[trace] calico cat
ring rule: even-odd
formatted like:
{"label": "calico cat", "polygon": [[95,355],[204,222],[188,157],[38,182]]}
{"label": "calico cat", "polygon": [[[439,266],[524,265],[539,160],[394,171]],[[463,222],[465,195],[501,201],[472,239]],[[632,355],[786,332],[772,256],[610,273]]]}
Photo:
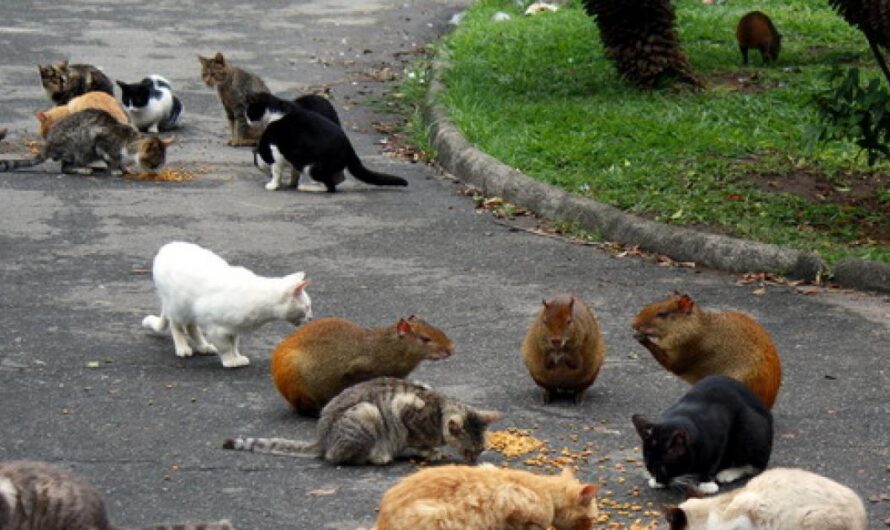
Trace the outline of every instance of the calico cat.
{"label": "calico cat", "polygon": [[675,507],[668,508],[665,515],[671,530],[857,530],[867,530],[867,514],[862,501],[858,495],[847,487],[825,477],[801,469],[773,468],[750,480],[744,487],[714,497],[701,499],[693,498]]}
{"label": "calico cat", "polygon": [[267,92],[249,93],[247,100],[246,116],[249,123],[253,126],[267,127],[270,123],[284,117],[287,113],[296,109],[301,109],[317,113],[332,121],[338,126],[342,126],[338,115],[335,109],[328,99],[322,96],[312,94],[300,96],[292,101],[285,100]]}
{"label": "calico cat", "polygon": [[[243,267],[232,266],[216,254],[195,244],[183,242],[172,242],[162,246],[153,261],[153,279],[161,304],[161,316],[148,315],[142,321],[142,326],[160,334],[169,326],[177,357],[189,357],[195,352],[219,355],[223,366],[229,368],[247,366],[250,361],[238,351],[239,335],[276,320],[283,320],[298,325],[312,317],[311,300],[305,289],[309,283],[302,271],[278,279],[259,276]],[[205,339],[204,331],[209,336],[211,343]]]}
{"label": "calico cat", "polygon": [[93,170],[87,166],[93,162],[104,161],[112,172],[125,172],[127,164],[135,164],[145,171],[154,171],[165,163],[166,147],[174,140],[142,135],[131,126],[122,124],[104,110],[88,109],[70,115],[62,119],[52,127],[47,135],[45,144],[40,153],[34,159],[0,160],[0,172],[38,165],[49,159],[61,161],[62,171],[66,173],[90,174]]}
{"label": "calico cat", "polygon": [[[330,120],[316,113],[296,108],[280,119],[269,124],[263,133],[258,147],[254,152],[254,165],[271,175],[271,180],[265,186],[267,190],[279,189],[283,172],[286,167],[291,167],[296,175],[306,169],[313,179],[324,184],[328,192],[335,193],[337,184],[342,182],[344,169],[363,182],[376,185],[407,186],[408,182],[399,177],[371,171],[362,164],[344,131]],[[294,177],[291,187],[297,187],[299,179]]]}
{"label": "calico cat", "polygon": [[247,105],[247,95],[253,93],[270,92],[264,82],[257,76],[240,68],[227,64],[222,53],[218,53],[212,58],[197,56],[202,67],[202,79],[208,87],[216,87],[227,116],[231,132],[231,138],[227,144],[234,146],[255,146],[259,137],[259,131],[248,124],[245,112]]}
{"label": "calico cat", "polygon": [[721,483],[732,482],[745,475],[754,475],[766,468],[770,457],[773,438],[773,422],[771,414],[760,399],[743,384],[727,376],[713,375],[704,378],[694,385],[679,401],[664,412],[659,422],[654,423],[639,415],[633,415],[632,421],[643,442],[643,452],[647,469],[652,476],[649,483],[652,488],[671,484],[693,487],[705,494],[715,493],[719,489],[714,480]]}
{"label": "calico cat", "polygon": [[91,91],[101,91],[113,96],[114,94],[113,85],[110,79],[96,67],[86,64],[69,64],[67,60],[58,63],[45,65],[38,65],[42,85],[47,95],[55,104],[60,105],[66,104],[73,98]]}
{"label": "calico cat", "polygon": [[160,75],[151,75],[144,78],[138,83],[129,84],[118,80],[117,84],[122,89],[121,100],[134,125],[142,132],[156,132],[171,130],[177,126],[183,110],[183,105],[179,98],[174,95],[169,81]]}
{"label": "calico cat", "polygon": [[[102,498],[94,487],[66,470],[48,463],[27,461],[0,462],[0,530],[124,530],[109,523]],[[172,525],[153,525],[145,530],[233,530],[232,524],[228,520],[209,523],[192,523]]]}
{"label": "calico cat", "polygon": [[45,138],[53,125],[60,120],[74,113],[91,108],[105,111],[122,124],[129,124],[128,116],[115,98],[102,91],[92,91],[72,99],[66,104],[53,107],[44,111],[35,112],[35,116],[38,120],[38,131],[41,137]]}
{"label": "calico cat", "polygon": [[438,446],[449,445],[468,462],[474,462],[485,448],[485,432],[488,425],[500,418],[500,414],[492,411],[480,411],[438,393],[423,385],[407,382],[399,378],[383,377],[359,383],[342,391],[322,409],[314,443],[277,438],[238,438],[225,440],[223,448],[301,457],[322,458],[335,465],[388,465],[396,458],[419,454],[428,458]]}
{"label": "calico cat", "polygon": [[561,475],[549,476],[536,475],[526,471],[498,468],[488,464],[476,467],[456,465],[439,466],[423,469],[403,479],[384,494],[374,530],[412,530],[427,529],[450,530],[509,530],[522,529],[591,530],[598,515],[596,499],[597,485],[580,483],[568,467],[564,468]]}

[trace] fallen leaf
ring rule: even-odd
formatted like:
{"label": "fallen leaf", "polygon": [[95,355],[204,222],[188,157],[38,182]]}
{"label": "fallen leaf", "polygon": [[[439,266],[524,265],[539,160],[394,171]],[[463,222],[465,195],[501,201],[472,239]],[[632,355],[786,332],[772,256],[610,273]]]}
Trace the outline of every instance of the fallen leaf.
{"label": "fallen leaf", "polygon": [[761,296],[765,295],[767,291],[765,287],[760,287],[751,292],[753,295],[757,296]]}
{"label": "fallen leaf", "polygon": [[317,496],[327,496],[334,495],[337,490],[336,486],[335,488],[331,488],[317,489],[309,491],[306,495]]}
{"label": "fallen leaf", "polygon": [[799,289],[799,293],[806,295],[814,295],[822,293],[822,289],[818,287],[807,287],[809,288]]}
{"label": "fallen leaf", "polygon": [[91,361],[86,364],[87,368],[95,369],[100,367],[100,363],[97,361]]}

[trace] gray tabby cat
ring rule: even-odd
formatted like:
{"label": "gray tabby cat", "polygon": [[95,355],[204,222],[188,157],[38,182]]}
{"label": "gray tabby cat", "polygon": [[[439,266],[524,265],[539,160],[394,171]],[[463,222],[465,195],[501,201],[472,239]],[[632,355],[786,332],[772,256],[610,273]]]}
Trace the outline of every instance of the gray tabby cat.
{"label": "gray tabby cat", "polygon": [[[109,523],[103,501],[95,488],[64,469],[47,463],[27,461],[0,462],[0,530],[124,530]],[[157,525],[148,527],[144,530],[233,530],[231,523],[226,520],[210,523],[192,523],[173,525]]]}
{"label": "gray tabby cat", "polygon": [[208,87],[215,86],[226,113],[232,135],[227,145],[236,146],[256,146],[262,131],[249,125],[245,112],[248,105],[247,96],[252,93],[268,93],[269,89],[259,77],[240,68],[227,64],[222,54],[218,52],[213,58],[208,58],[197,55],[202,67],[202,79]]}
{"label": "gray tabby cat", "polygon": [[474,463],[485,447],[485,432],[488,425],[500,418],[500,413],[491,411],[480,411],[438,393],[425,386],[407,382],[398,378],[382,377],[354,385],[341,392],[322,409],[315,442],[306,442],[277,438],[238,438],[225,440],[223,447],[227,449],[295,456],[322,458],[336,465],[346,464],[361,465],[366,464],[387,465],[397,458],[416,455],[428,458],[438,446],[448,445],[461,454],[466,461]]}
{"label": "gray tabby cat", "polygon": [[62,119],[53,126],[47,135],[45,144],[40,154],[34,159],[0,160],[0,172],[38,165],[49,159],[61,160],[62,172],[88,174],[92,172],[88,165],[97,161],[104,161],[111,171],[124,172],[127,164],[134,163],[147,171],[155,170],[165,162],[166,147],[172,142],[172,138],[162,139],[140,133],[131,126],[120,123],[104,110],[88,109],[70,115]]}

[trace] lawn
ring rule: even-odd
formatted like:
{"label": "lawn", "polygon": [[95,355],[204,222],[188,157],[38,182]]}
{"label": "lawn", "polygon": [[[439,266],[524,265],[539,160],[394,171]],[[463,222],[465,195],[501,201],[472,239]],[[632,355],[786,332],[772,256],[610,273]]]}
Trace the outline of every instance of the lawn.
{"label": "lawn", "polygon": [[[867,78],[880,75],[864,39],[828,7],[826,0],[763,0],[756,7],[769,14],[784,37],[778,64],[761,68],[759,52],[752,51],[753,64],[743,68],[735,40],[735,23],[749,9],[736,2],[705,6],[700,0],[675,1],[682,44],[696,73],[707,85],[698,93],[671,88],[652,92],[640,91],[621,81],[604,55],[595,24],[575,2],[554,13],[526,17],[513,0],[482,0],[470,9],[454,33],[445,38],[438,51],[451,62],[443,77],[447,89],[442,97],[459,129],[483,150],[532,177],[651,218],[813,251],[832,263],[848,255],[890,262],[890,164],[870,168],[853,144],[813,144],[809,132],[817,122],[811,94],[827,87],[826,74],[835,66],[860,66]],[[496,23],[491,17],[499,10],[511,14],[511,20]]]}

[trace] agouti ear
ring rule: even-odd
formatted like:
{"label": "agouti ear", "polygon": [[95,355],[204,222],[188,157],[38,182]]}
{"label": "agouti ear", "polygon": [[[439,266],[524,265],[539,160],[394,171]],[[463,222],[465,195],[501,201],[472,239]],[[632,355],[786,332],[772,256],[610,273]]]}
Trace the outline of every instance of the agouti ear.
{"label": "agouti ear", "polygon": [[573,309],[574,301],[575,301],[574,297],[570,297],[569,308],[570,313]]}
{"label": "agouti ear", "polygon": [[579,494],[578,500],[579,506],[589,506],[594,499],[599,487],[598,485],[590,484],[585,484]]}
{"label": "agouti ear", "polygon": [[547,307],[547,303],[546,299],[542,299],[542,303],[544,307]]}
{"label": "agouti ear", "polygon": [[653,424],[647,419],[643,416],[638,414],[632,415],[632,422],[636,429],[640,437],[644,440],[648,439],[652,434]]}
{"label": "agouti ear", "polygon": [[414,322],[418,319],[417,318],[415,314],[412,314],[406,319],[410,322]]}
{"label": "agouti ear", "polygon": [[686,294],[683,294],[678,301],[678,309],[682,312],[687,314],[691,313],[694,303],[692,299]]}
{"label": "agouti ear", "polygon": [[410,323],[404,319],[400,319],[396,326],[397,332],[399,337],[403,337],[408,334],[412,333],[412,329]]}

